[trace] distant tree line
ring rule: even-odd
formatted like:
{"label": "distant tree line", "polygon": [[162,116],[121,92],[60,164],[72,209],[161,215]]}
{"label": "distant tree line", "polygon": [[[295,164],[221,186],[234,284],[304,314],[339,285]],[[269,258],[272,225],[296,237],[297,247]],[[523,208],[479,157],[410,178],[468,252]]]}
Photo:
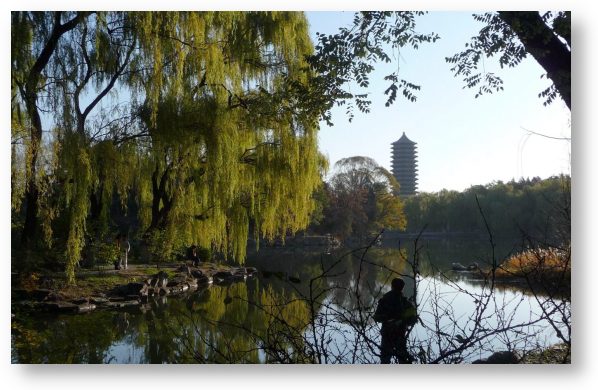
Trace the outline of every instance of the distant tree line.
{"label": "distant tree line", "polygon": [[475,185],[462,192],[444,190],[434,193],[423,193],[404,199],[404,210],[407,221],[406,233],[417,233],[425,227],[425,232],[448,233],[486,233],[482,212],[493,234],[499,236],[529,236],[541,241],[566,241],[570,236],[570,176],[563,175],[542,179],[538,178],[513,180],[506,183],[499,181],[484,185]]}

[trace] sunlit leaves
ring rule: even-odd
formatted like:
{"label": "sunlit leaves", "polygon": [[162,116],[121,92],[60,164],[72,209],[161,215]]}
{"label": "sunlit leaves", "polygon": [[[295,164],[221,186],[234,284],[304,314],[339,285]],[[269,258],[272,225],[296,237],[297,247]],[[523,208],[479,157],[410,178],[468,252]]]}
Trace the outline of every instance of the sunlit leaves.
{"label": "sunlit leaves", "polygon": [[[52,29],[54,13],[13,14],[13,37],[20,51],[13,53],[13,181],[26,181],[31,165],[41,168],[37,175],[40,183],[47,177],[39,203],[48,243],[58,242],[64,250],[70,281],[87,238],[103,237],[112,229],[132,229],[115,218],[128,213],[131,203],[138,212],[136,238],[144,239],[161,259],[168,258],[176,248],[193,243],[212,248],[243,262],[250,223],[257,236],[270,239],[292,233],[307,225],[313,205],[311,194],[320,181],[321,157],[317,150],[317,120],[327,102],[310,82],[315,76],[304,60],[313,50],[305,17],[301,12],[102,12],[87,14],[74,29],[59,40],[52,60],[43,72],[39,108],[53,113],[56,126],[53,143],[42,146],[50,157],[28,165],[30,137],[21,138],[19,129],[31,119],[20,117],[23,75]],[[22,203],[24,183],[15,183],[13,204],[16,217]],[[53,229],[56,216],[67,226],[67,237]]]}

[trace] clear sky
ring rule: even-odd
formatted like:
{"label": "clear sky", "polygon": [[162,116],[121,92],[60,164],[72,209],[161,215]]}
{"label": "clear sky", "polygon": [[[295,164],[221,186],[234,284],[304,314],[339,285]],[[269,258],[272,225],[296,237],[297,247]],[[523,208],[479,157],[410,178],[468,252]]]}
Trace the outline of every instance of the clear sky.
{"label": "clear sky", "polygon": [[[550,85],[543,75],[543,70],[530,56],[516,68],[500,69],[497,59],[485,60],[484,65],[487,72],[495,71],[503,78],[505,91],[475,98],[475,89],[464,89],[462,79],[454,77],[444,58],[462,50],[466,42],[479,31],[481,25],[473,20],[470,12],[431,12],[417,21],[417,32],[436,32],[442,38],[436,42],[420,46],[419,50],[405,49],[389,64],[379,64],[370,87],[373,102],[369,115],[357,112],[353,122],[349,123],[344,107],[334,111],[332,128],[321,122],[320,147],[332,164],[341,158],[357,155],[371,156],[381,165],[390,170],[390,144],[395,141],[405,132],[410,139],[418,144],[419,190],[434,192],[444,188],[461,191],[472,185],[538,176],[544,178],[562,173],[570,173],[570,143],[529,134],[525,129],[555,137],[570,137],[569,111],[561,99],[546,107],[538,94]],[[389,85],[382,78],[398,67],[400,77],[421,86],[416,103],[408,101],[400,95],[392,106],[385,107],[384,89]],[[350,24],[354,12],[307,12],[312,37],[315,41],[315,32],[334,33],[339,27]]]}

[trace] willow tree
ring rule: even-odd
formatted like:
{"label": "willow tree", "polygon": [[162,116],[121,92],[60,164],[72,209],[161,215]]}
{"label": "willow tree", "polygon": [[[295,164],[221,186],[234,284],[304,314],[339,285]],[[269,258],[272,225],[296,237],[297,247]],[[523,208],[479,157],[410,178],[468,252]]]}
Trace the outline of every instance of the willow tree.
{"label": "willow tree", "polygon": [[158,241],[164,257],[176,246],[193,242],[214,247],[241,262],[244,258],[250,222],[256,236],[271,238],[294,232],[307,226],[313,205],[311,194],[320,181],[316,132],[319,113],[316,107],[307,106],[300,96],[311,80],[304,58],[313,51],[304,14],[291,12],[161,12],[135,14],[147,73],[136,81],[138,90],[144,98],[142,111],[145,126],[150,136],[146,146],[147,153],[140,155],[139,198],[142,224],[149,242]]}
{"label": "willow tree", "polygon": [[[85,19],[87,13],[83,12],[76,13],[60,12],[49,13],[45,12],[12,12],[11,17],[11,104],[13,145],[20,143],[22,150],[13,149],[13,162],[19,152],[23,155],[22,176],[26,184],[22,187],[16,185],[15,189],[21,189],[24,197],[25,215],[21,238],[22,243],[29,244],[35,236],[38,230],[38,206],[44,174],[43,161],[40,161],[43,153],[42,146],[44,127],[42,121],[43,109],[47,108],[48,100],[45,95],[54,91],[55,79],[48,74],[50,63],[65,34],[71,31]],[[21,199],[13,197],[13,210],[21,205]],[[17,171],[13,163],[13,173]]]}
{"label": "willow tree", "polygon": [[[13,209],[17,214],[20,207],[26,209],[21,241],[28,245],[39,242],[37,233],[41,230],[46,247],[58,245],[65,263],[69,281],[74,281],[74,268],[81,256],[87,230],[87,222],[91,208],[92,216],[106,216],[99,206],[98,197],[107,202],[111,200],[114,187],[122,194],[129,183],[124,183],[123,172],[131,173],[130,164],[117,164],[122,158],[116,144],[126,119],[111,93],[119,87],[126,87],[124,75],[133,71],[130,66],[136,46],[135,32],[124,13],[13,12],[12,17],[13,144],[23,143],[13,149],[13,173],[14,183]],[[62,219],[61,233],[54,230],[57,219]],[[19,185],[19,178],[26,184]]]}
{"label": "willow tree", "polygon": [[[319,167],[323,160],[317,150],[316,135],[320,106],[307,99],[313,78],[304,58],[313,52],[304,15],[296,12],[154,12],[32,13],[13,13],[12,101],[13,123],[13,216],[25,209],[24,239],[35,238],[31,231],[42,229],[47,246],[58,246],[64,260],[69,281],[74,282],[74,269],[93,234],[89,219],[102,235],[116,225],[109,209],[116,198],[124,207],[135,193],[144,238],[166,256],[178,245],[194,242],[213,247],[242,261],[251,223],[257,236],[269,238],[290,233],[306,226],[312,206],[311,193],[320,180]],[[49,134],[42,144],[41,133]],[[44,152],[43,162],[36,156]]]}

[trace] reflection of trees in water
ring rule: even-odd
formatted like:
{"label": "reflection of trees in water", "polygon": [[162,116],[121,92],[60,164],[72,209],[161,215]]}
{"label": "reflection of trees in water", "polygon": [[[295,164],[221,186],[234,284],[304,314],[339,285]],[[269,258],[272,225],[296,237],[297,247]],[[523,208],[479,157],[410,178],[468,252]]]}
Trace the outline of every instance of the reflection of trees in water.
{"label": "reflection of trees in water", "polygon": [[19,313],[13,324],[13,361],[21,363],[101,363],[105,361],[108,349],[117,335],[117,331],[113,324],[113,313],[102,312],[96,314],[91,322],[89,316],[31,316],[26,313]]}
{"label": "reflection of trees in water", "polygon": [[[481,266],[491,267],[493,254],[487,237],[473,236],[466,237],[440,238],[421,238],[418,243],[419,270],[422,276],[432,276],[439,270],[445,271],[451,269],[452,263],[460,263],[466,265],[476,262]],[[508,257],[522,247],[521,239],[510,237],[497,237],[495,241],[494,255],[499,261]],[[416,251],[414,247],[413,239],[396,239],[384,239],[383,248],[391,250],[400,248],[405,251],[405,258],[411,261]]]}
{"label": "reflection of trees in water", "polygon": [[[162,298],[150,301],[151,310],[143,312],[94,312],[87,315],[54,317],[43,320],[18,315],[21,330],[13,331],[13,360],[21,362],[99,362],[127,360],[112,351],[114,344],[126,344],[141,351],[140,362],[157,363],[217,362],[222,363],[379,363],[379,326],[371,318],[378,299],[388,290],[392,277],[403,275],[406,282],[405,292],[408,297],[416,290],[420,321],[409,335],[409,351],[418,363],[457,363],[470,361],[496,349],[496,339],[508,348],[520,345],[529,350],[539,345],[539,327],[545,327],[547,319],[552,318],[556,327],[561,325],[553,318],[560,313],[553,308],[568,310],[559,300],[526,295],[519,290],[500,286],[489,278],[465,279],[462,274],[440,273],[434,268],[435,279],[420,274],[413,280],[413,272],[425,268],[407,246],[402,252],[398,248],[370,247],[344,255],[319,255],[271,258],[257,267],[270,272],[269,276],[224,286],[214,286],[182,298]],[[534,299],[546,303],[544,311],[525,307],[523,303]],[[513,316],[514,306],[527,313],[527,318]],[[564,341],[571,334],[564,331]]]}

